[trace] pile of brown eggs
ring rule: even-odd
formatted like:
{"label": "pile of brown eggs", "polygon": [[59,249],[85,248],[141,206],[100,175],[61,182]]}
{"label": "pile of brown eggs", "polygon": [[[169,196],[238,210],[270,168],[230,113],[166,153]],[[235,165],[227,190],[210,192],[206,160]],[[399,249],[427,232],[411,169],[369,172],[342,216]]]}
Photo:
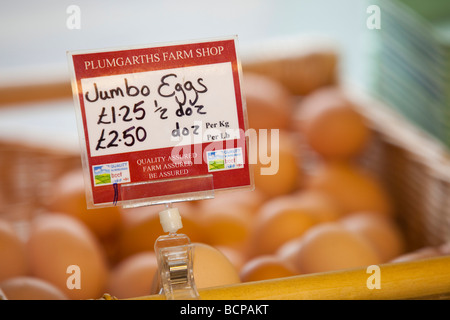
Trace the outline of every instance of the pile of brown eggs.
{"label": "pile of brown eggs", "polygon": [[[254,165],[255,190],[217,194],[214,199],[176,204],[182,216],[183,227],[179,232],[186,233],[195,244],[194,272],[197,288],[298,275],[385,263],[393,260],[409,259],[404,255],[406,246],[401,230],[394,220],[396,215],[389,195],[377,179],[358,164],[358,157],[365,152],[371,138],[371,131],[353,104],[346,97],[336,84],[318,88],[298,99],[284,85],[269,77],[246,72],[243,81],[249,124],[258,134],[251,143],[260,143],[260,130],[276,130],[278,139],[268,141],[278,153],[278,169],[275,174],[266,175],[260,170],[272,165],[260,162]],[[117,206],[87,211],[82,171],[74,171],[54,182],[54,198],[45,210],[32,221],[25,236],[19,236],[10,223],[0,220],[0,288],[8,299],[98,299],[106,292],[118,298],[130,298],[156,293],[154,277],[157,270],[154,243],[157,237],[163,234],[158,215],[163,206],[122,209]],[[445,246],[435,249],[435,255],[450,251]]]}

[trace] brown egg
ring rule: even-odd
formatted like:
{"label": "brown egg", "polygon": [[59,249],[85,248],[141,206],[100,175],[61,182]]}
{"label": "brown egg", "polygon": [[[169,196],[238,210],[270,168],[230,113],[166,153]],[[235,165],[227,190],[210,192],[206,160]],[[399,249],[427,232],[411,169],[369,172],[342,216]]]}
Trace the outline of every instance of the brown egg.
{"label": "brown egg", "polygon": [[328,158],[336,158],[345,159],[353,157],[361,152],[367,144],[370,135],[370,131],[362,115],[358,113],[356,108],[344,95],[338,87],[327,87],[318,90],[304,98],[301,102],[296,115],[298,129],[304,136],[306,141],[310,147],[323,157]]}
{"label": "brown egg", "polygon": [[247,262],[242,268],[240,272],[240,277],[242,282],[265,280],[271,279],[288,277],[292,276],[297,275],[297,272],[292,269],[288,264],[278,257],[274,255],[262,255],[264,256],[259,256]]}
{"label": "brown egg", "polygon": [[242,268],[246,261],[245,253],[241,250],[238,248],[231,247],[222,245],[218,246],[214,246],[215,248],[221,252],[222,252],[238,271]]}
{"label": "brown egg", "polygon": [[28,267],[26,255],[25,244],[15,231],[11,223],[0,219],[0,281],[10,278],[20,276],[25,276],[28,272]]}
{"label": "brown egg", "polygon": [[[253,166],[254,174],[255,189],[260,192],[268,198],[286,194],[292,192],[298,188],[302,181],[301,158],[299,152],[298,145],[292,135],[284,131],[280,131],[278,137],[275,135],[272,142],[272,135],[268,134],[266,139],[262,139],[260,134],[258,140],[250,143],[258,143],[259,147],[257,161]],[[262,151],[263,155],[269,155],[268,160],[261,156],[261,145],[269,151]],[[271,161],[268,163],[264,162]]]}
{"label": "brown egg", "polygon": [[303,209],[307,211],[319,222],[328,222],[335,221],[342,217],[343,213],[341,209],[337,203],[327,194],[318,190],[301,189],[300,191],[293,194],[292,196],[295,200],[296,206]]}
{"label": "brown egg", "polygon": [[360,234],[366,238],[375,248],[380,257],[382,262],[386,262],[404,253],[406,246],[405,240],[400,229],[392,219],[381,215],[368,212],[364,212],[362,213],[358,213],[352,214],[342,219],[340,222],[346,229]]}
{"label": "brown egg", "polygon": [[280,83],[266,76],[250,73],[245,73],[243,79],[243,92],[245,97],[249,122],[249,127],[256,130],[263,129],[286,129],[290,122],[290,118],[293,107],[292,97],[287,89]]}
{"label": "brown egg", "polygon": [[442,255],[450,255],[450,241],[445,243],[444,243],[439,246],[439,251],[440,251]]}
{"label": "brown egg", "polygon": [[8,300],[68,300],[67,296],[56,286],[44,280],[38,278],[26,276],[17,277],[11,278],[0,283],[0,288],[4,293]]}
{"label": "brown egg", "polygon": [[78,220],[70,216],[61,214],[45,214],[37,217],[31,224],[28,242],[28,254],[31,272],[35,276],[51,283],[60,289],[71,299],[97,299],[103,294],[108,274],[108,269],[104,253],[96,238],[90,230]]}
{"label": "brown egg", "polygon": [[303,236],[300,236],[289,241],[280,246],[276,252],[275,255],[286,264],[293,270],[294,270],[298,273],[300,273],[300,271],[297,266],[296,260],[297,260],[298,253],[301,249],[301,247],[303,244]]}
{"label": "brown egg", "polygon": [[214,247],[200,243],[194,243],[194,252],[193,267],[195,283],[197,288],[203,288],[217,286],[221,286],[238,283],[240,282],[239,274],[235,267],[225,255]]}
{"label": "brown egg", "polygon": [[85,187],[83,175],[81,170],[76,170],[63,175],[55,184],[52,198],[49,202],[48,207],[49,212],[62,213],[67,214],[76,218],[83,222],[94,234],[100,238],[107,238],[115,235],[122,223],[119,208],[114,206],[101,208],[87,209]]}
{"label": "brown egg", "polygon": [[198,209],[203,212],[207,212],[210,210],[214,210],[219,207],[227,207],[231,202],[234,206],[238,206],[251,214],[255,213],[264,202],[265,198],[260,191],[256,190],[250,191],[244,190],[239,192],[234,191],[219,193],[215,194],[213,199],[208,199],[199,201],[198,205]]}
{"label": "brown egg", "polygon": [[255,219],[252,235],[251,250],[252,256],[264,254],[273,254],[282,245],[287,242],[304,234],[304,232],[319,222],[310,213],[307,209],[297,202],[297,198],[290,196],[281,196],[272,199],[263,205]]}
{"label": "brown egg", "polygon": [[327,194],[338,205],[342,208],[344,214],[363,211],[375,212],[384,215],[393,215],[393,210],[390,197],[379,181],[374,175],[352,163],[341,161],[320,162],[315,168],[311,170],[311,174],[308,178],[307,189],[320,191]]}
{"label": "brown egg", "polygon": [[106,291],[119,299],[138,297],[149,295],[151,291],[154,275],[158,268],[156,257],[154,252],[141,252],[128,257],[123,260],[113,268],[110,275]]}
{"label": "brown egg", "polygon": [[381,260],[373,247],[365,238],[358,234],[347,230],[337,223],[329,222],[331,223],[324,223],[314,226],[303,235],[302,244],[296,258],[295,262],[298,270],[304,273],[311,273],[322,272],[373,265],[381,263]]}
{"label": "brown egg", "polygon": [[407,253],[405,253],[391,260],[390,262],[394,263],[401,262],[407,262],[420,260],[430,258],[441,256],[443,254],[439,251],[438,247],[431,246],[427,246]]}
{"label": "brown egg", "polygon": [[243,206],[235,205],[232,203],[228,203],[228,205],[219,206],[214,208],[210,207],[206,210],[202,212],[201,216],[203,231],[205,235],[205,243],[215,246],[228,246],[245,250],[250,236],[250,232],[251,214]]}

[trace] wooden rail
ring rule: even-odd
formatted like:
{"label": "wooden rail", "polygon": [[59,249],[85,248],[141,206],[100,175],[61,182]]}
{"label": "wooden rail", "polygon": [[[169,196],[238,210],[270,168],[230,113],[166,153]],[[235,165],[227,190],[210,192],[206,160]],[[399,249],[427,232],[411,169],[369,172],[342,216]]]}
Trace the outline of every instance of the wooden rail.
{"label": "wooden rail", "polygon": [[[277,300],[299,300],[303,299],[318,300],[379,299],[383,300],[392,299],[450,299],[450,256],[445,256],[410,262],[393,263],[380,265],[378,271],[371,271],[364,267],[355,269],[323,273],[296,276],[292,277],[244,283],[220,287],[198,289],[200,298],[206,300],[256,300],[260,299]],[[165,299],[164,295],[152,295],[148,296],[138,297],[132,299],[144,300]],[[375,282],[371,281],[379,275],[380,288],[368,289]]]}

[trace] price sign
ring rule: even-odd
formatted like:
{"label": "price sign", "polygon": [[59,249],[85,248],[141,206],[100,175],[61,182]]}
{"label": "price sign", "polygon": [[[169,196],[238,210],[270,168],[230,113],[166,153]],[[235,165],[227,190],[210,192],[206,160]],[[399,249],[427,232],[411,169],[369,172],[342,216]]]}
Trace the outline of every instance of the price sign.
{"label": "price sign", "polygon": [[207,41],[93,51],[73,52],[68,54],[72,75],[72,84],[82,145],[82,157],[85,174],[90,182],[88,189],[88,207],[114,205],[123,201],[133,201],[153,197],[164,197],[176,191],[183,193],[195,192],[199,187],[192,178],[207,176],[211,178],[214,190],[248,187],[252,185],[248,161],[245,131],[246,115],[240,87],[240,65],[236,50],[236,37]]}

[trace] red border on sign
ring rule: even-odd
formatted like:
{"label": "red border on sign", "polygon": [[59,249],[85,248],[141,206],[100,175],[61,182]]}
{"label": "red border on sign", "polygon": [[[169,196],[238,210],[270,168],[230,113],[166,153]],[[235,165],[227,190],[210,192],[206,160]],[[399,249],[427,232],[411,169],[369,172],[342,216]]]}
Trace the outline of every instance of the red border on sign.
{"label": "red border on sign", "polygon": [[[205,161],[205,149],[210,148],[212,143],[203,143],[199,145],[191,145],[190,150],[202,150],[196,157],[202,157],[201,163],[195,162],[189,169],[189,174],[178,178],[204,175],[213,173],[214,190],[251,186],[251,176],[248,162],[247,145],[245,135],[245,119],[239,75],[240,67],[237,57],[235,39],[222,40],[151,47],[72,54],[73,65],[76,83],[77,97],[79,102],[84,133],[87,161],[89,172],[93,204],[98,205],[110,204],[115,201],[130,200],[121,198],[120,185],[118,190],[111,185],[94,186],[94,179],[91,167],[96,165],[128,161],[131,180],[131,183],[162,180],[169,178],[164,176],[150,180],[136,163],[141,157],[168,157],[171,153],[173,148],[166,148],[91,157],[84,101],[81,79],[87,78],[143,72],[212,64],[227,62],[231,62],[238,121],[241,134],[239,140],[234,140],[232,145],[243,148],[244,164],[242,168],[213,172],[208,172],[208,167]],[[173,192],[173,188],[158,187],[159,190],[153,190],[149,193],[156,197],[168,195]],[[199,56],[195,54],[186,56],[182,59],[170,59],[172,53],[176,56],[177,52],[210,53]],[[213,55],[214,48],[223,47],[221,54]],[[221,143],[225,147],[225,141],[214,142],[218,147]],[[192,190],[195,191],[196,187],[192,185]],[[138,191],[135,199],[139,198]],[[138,188],[144,188],[141,184]]]}

